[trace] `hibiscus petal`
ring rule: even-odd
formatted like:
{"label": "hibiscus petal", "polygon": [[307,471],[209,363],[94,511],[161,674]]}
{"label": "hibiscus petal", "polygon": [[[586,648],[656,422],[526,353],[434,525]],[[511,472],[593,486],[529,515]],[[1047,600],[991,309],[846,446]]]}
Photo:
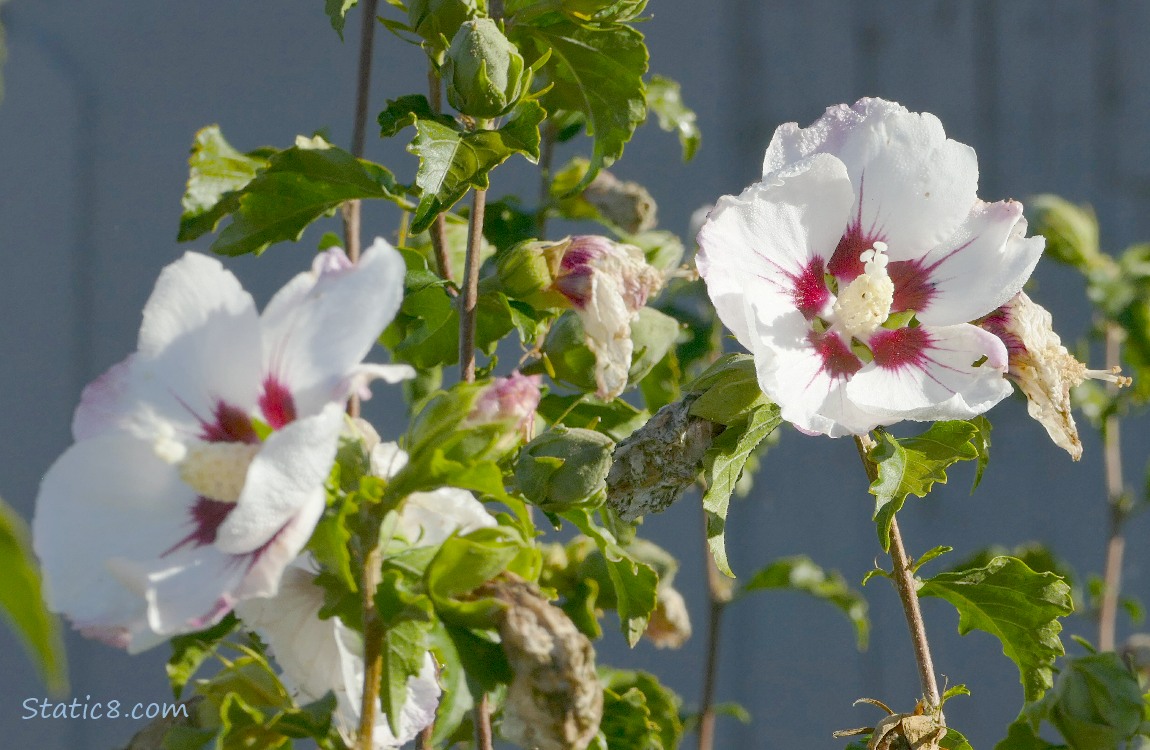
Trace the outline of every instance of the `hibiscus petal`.
{"label": "hibiscus petal", "polygon": [[270,435],[249,467],[243,490],[234,509],[219,528],[215,544],[223,552],[235,555],[253,552],[267,543],[298,513],[303,512],[316,501],[318,488],[322,487],[331,470],[343,421],[341,405],[329,403],[318,415],[295,421]]}
{"label": "hibiscus petal", "polygon": [[803,163],[790,172],[748,187],[739,197],[723,196],[713,210],[697,237],[700,247],[696,263],[721,320],[749,350],[753,344],[744,315],[743,298],[755,297],[758,306],[773,317],[798,308],[813,316],[830,301],[822,272],[846,226],[853,194],[842,163],[830,156],[818,156]]}
{"label": "hibiscus petal", "polygon": [[819,152],[833,154],[843,162],[856,192],[851,229],[871,239],[887,241],[891,260],[913,260],[949,238],[975,202],[978,174],[975,152],[966,145],[947,139],[939,119],[928,113],[912,113],[896,103],[866,97],[850,107],[844,105],[828,108],[825,114],[807,129],[791,122],[777,128],[764,158],[764,178]]}
{"label": "hibiscus petal", "polygon": [[498,523],[472,493],[458,488],[445,487],[433,491],[413,493],[405,500],[399,522],[399,530],[408,541],[419,546],[439,546],[453,533],[466,534],[481,528],[493,527]]}
{"label": "hibiscus petal", "polygon": [[81,629],[114,641],[135,652],[161,641],[148,627],[144,589],[125,580],[109,565],[110,559],[156,560],[185,534],[195,493],[180,480],[176,469],[156,456],[151,445],[125,434],[112,432],[74,444],[52,465],[41,484],[33,525],[33,540],[45,580],[45,596],[51,610],[65,614]]}
{"label": "hibiscus petal", "polygon": [[127,400],[142,403],[176,423],[210,419],[220,400],[246,411],[255,405],[261,367],[259,322],[253,300],[229,271],[213,258],[189,252],[180,259],[164,268],[146,305]]}
{"label": "hibiscus petal", "polygon": [[[847,347],[822,347],[815,344],[808,321],[797,311],[766,322],[751,311],[747,318],[756,322],[754,356],[760,385],[766,394],[780,406],[783,418],[805,432],[835,437],[866,432],[881,423],[879,419],[865,413],[847,398],[845,389],[849,374],[862,365]],[[748,302],[749,307],[754,308],[754,302]]]}
{"label": "hibiscus petal", "polygon": [[852,377],[846,389],[847,396],[863,409],[891,421],[906,419],[921,421],[971,418],[986,411],[1011,393],[1012,387],[1004,378],[1007,362],[1006,348],[996,336],[972,325],[962,324],[948,327],[925,326],[880,332],[871,337],[870,344],[876,359]]}
{"label": "hibiscus petal", "polygon": [[110,368],[104,373],[86,386],[81,395],[81,400],[74,413],[72,423],[72,432],[75,440],[80,440],[97,435],[121,425],[121,421],[131,408],[129,401],[133,362],[137,355],[133,354]]}
{"label": "hibiscus petal", "polygon": [[287,386],[293,395],[298,416],[315,415],[328,401],[344,399],[356,384],[348,380],[384,328],[394,317],[402,300],[405,265],[399,253],[382,239],[376,239],[354,267],[332,255],[341,251],[333,250],[318,257],[312,271],[300,274],[277,293],[265,310],[260,322],[263,333],[263,354],[267,372]]}
{"label": "hibiscus petal", "polygon": [[969,322],[987,314],[1005,303],[1021,290],[1041,256],[1045,241],[1042,236],[1026,238],[1027,223],[1022,214],[1022,204],[1010,200],[991,204],[979,201],[952,237],[919,260],[911,263],[912,271],[923,279],[912,279],[910,286],[931,290],[924,301],[901,305],[896,291],[896,309],[915,309],[921,323],[938,326],[946,326]]}

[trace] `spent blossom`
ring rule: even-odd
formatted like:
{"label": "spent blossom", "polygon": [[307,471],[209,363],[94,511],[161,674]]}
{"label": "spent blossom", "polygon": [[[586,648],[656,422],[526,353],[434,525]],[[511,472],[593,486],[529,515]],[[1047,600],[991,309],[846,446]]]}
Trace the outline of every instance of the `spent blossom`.
{"label": "spent blossom", "polygon": [[325,505],[325,485],[336,451],[346,397],[377,376],[393,382],[413,374],[407,366],[367,365],[362,361],[379,333],[393,317],[402,298],[403,261],[395,250],[379,239],[355,266],[336,248],[318,256],[311,271],[299,274],[275,295],[262,314],[235,277],[213,258],[190,252],[164,269],[144,310],[137,351],[85,388],[73,421],[74,444],[52,465],[41,485],[33,527],[35,548],[43,567],[49,608],[66,615],[81,632],[136,653],[175,635],[214,624],[243,599],[275,595],[282,574],[307,541]]}
{"label": "spent blossom", "polygon": [[832,107],[808,129],[789,123],[778,128],[766,152],[762,179],[739,195],[722,197],[700,231],[697,266],[722,321],[754,356],[761,388],[780,405],[783,417],[805,432],[835,436],[858,434],[903,420],[962,419],[982,413],[1009,394],[1007,349],[999,339],[971,323],[1014,297],[1031,273],[1043,249],[1042,237],[1027,238],[1022,206],[1014,201],[986,203],[976,197],[978,171],[974,150],[947,138],[937,118],[879,99],[862,99],[852,106]]}
{"label": "spent blossom", "polygon": [[1016,383],[1027,397],[1029,415],[1042,424],[1055,444],[1067,451],[1073,460],[1080,460],[1083,451],[1071,410],[1070,389],[1089,379],[1104,380],[1120,386],[1130,385],[1131,379],[1120,375],[1118,367],[1107,371],[1091,370],[1069,353],[1052,326],[1052,317],[1048,311],[1033,301],[1022,291],[981,320],[979,325],[998,336],[1005,343],[1009,356],[1008,377]]}

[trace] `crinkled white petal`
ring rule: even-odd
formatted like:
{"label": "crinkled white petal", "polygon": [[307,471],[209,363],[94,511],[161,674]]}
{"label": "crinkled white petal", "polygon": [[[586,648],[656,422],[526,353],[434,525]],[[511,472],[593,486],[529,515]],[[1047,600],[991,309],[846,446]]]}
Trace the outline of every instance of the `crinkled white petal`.
{"label": "crinkled white petal", "polygon": [[760,385],[769,398],[780,406],[782,418],[808,433],[827,435],[833,437],[864,433],[883,423],[882,419],[861,410],[847,395],[845,378],[835,378],[827,369],[823,360],[808,339],[810,325],[800,313],[795,311],[771,320],[764,320],[749,312],[748,319],[756,324],[753,353]]}
{"label": "crinkled white petal", "polygon": [[[720,318],[746,348],[751,349],[750,333],[744,318],[743,298],[754,297],[758,306],[777,315],[796,308],[795,279],[814,261],[828,262],[847,225],[853,194],[844,165],[832,156],[820,155],[806,161],[786,174],[773,176],[748,188],[739,197],[723,196],[698,234],[699,252],[695,261]],[[821,271],[816,281],[824,289]]]}
{"label": "crinkled white petal", "polygon": [[481,502],[477,500],[471,492],[457,488],[446,487],[427,492],[413,493],[406,498],[399,519],[399,530],[405,539],[415,546],[439,546],[452,534],[466,534],[481,528],[493,527],[498,524]]}
{"label": "crinkled white petal", "polygon": [[386,242],[377,238],[354,266],[338,260],[333,250],[318,257],[312,271],[297,276],[274,297],[259,320],[263,334],[263,358],[267,372],[286,384],[294,397],[297,414],[304,416],[315,414],[329,401],[346,399],[348,389],[362,384],[349,379],[382,331],[395,315],[402,300],[405,265],[399,253]]}
{"label": "crinkled white petal", "polygon": [[595,356],[595,375],[598,397],[608,401],[619,395],[626,388],[633,349],[630,331],[630,324],[633,314],[625,304],[617,281],[609,276],[594,274],[591,278],[591,294],[585,306],[576,310],[583,325],[586,344]]}
{"label": "crinkled white petal", "polygon": [[929,305],[918,311],[917,318],[925,324],[943,326],[969,322],[988,314],[1018,293],[1033,271],[1043,251],[1045,240],[1042,236],[1026,238],[1027,223],[1022,214],[1023,206],[1014,200],[990,204],[979,201],[952,237],[926,255],[920,262],[928,274],[933,291]]}
{"label": "crinkled white petal", "polygon": [[818,152],[832,154],[844,162],[857,198],[852,213],[864,234],[888,242],[891,260],[914,259],[945,241],[956,229],[975,202],[978,177],[977,160],[972,148],[947,138],[939,119],[928,113],[912,113],[896,103],[867,97],[853,104],[831,107],[807,129],[790,122],[777,128],[764,158],[764,178]]}
{"label": "crinkled white petal", "polygon": [[[332,690],[338,702],[334,721],[342,735],[351,743],[358,727],[362,697],[363,659],[361,637],[336,618],[321,620],[318,615],[324,599],[322,589],[314,584],[315,573],[307,562],[300,560],[286,571],[278,593],[273,598],[248,600],[237,606],[237,613],[269,646],[282,671],[281,679],[301,704],[317,700]],[[406,699],[400,715],[398,738],[392,734],[386,716],[378,711],[373,736],[376,750],[395,748],[409,741],[434,720],[440,692],[433,659],[427,653],[419,675],[408,679]]]}
{"label": "crinkled white petal", "polygon": [[1005,346],[997,337],[973,325],[963,324],[949,327],[922,327],[931,340],[921,353],[921,362],[905,364],[899,367],[881,367],[876,363],[869,364],[852,377],[846,388],[847,396],[861,408],[889,421],[907,420],[928,421],[971,418],[985,412],[1011,393],[1011,386],[1003,376],[1006,370],[1007,356]]}
{"label": "crinkled white petal", "polygon": [[343,413],[339,404],[329,403],[319,414],[293,422],[269,436],[249,467],[243,490],[234,509],[220,527],[215,544],[222,551],[232,554],[242,554],[252,552],[266,543],[290,520],[306,506],[315,504],[317,496],[322,507],[322,487],[332,468],[343,421]]}

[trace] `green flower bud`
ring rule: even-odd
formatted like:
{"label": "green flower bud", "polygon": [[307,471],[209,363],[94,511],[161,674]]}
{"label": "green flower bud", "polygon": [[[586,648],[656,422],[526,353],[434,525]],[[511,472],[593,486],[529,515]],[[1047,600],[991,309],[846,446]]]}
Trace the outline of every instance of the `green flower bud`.
{"label": "green flower bud", "polygon": [[1099,245],[1099,232],[1098,223],[1092,208],[1087,205],[1079,206],[1054,195],[1039,195],[1030,203],[1036,214],[1036,231],[1046,237],[1046,254],[1059,261],[1085,270],[1097,265],[1103,260]]}
{"label": "green flower bud", "polygon": [[529,87],[531,75],[516,47],[507,39],[493,20],[486,18],[479,18],[462,23],[452,40],[443,66],[443,72],[448,101],[457,111],[475,118],[488,119],[504,115],[510,111]]}
{"label": "green flower bud", "polygon": [[564,254],[572,242],[569,238],[556,242],[532,240],[518,243],[496,257],[496,272],[501,291],[509,297],[523,301],[537,308],[567,307],[569,303],[564,295],[553,288],[555,278],[560,271],[560,263]]}
{"label": "green flower bud", "polygon": [[415,33],[434,44],[440,44],[443,37],[454,34],[463,23],[477,14],[476,0],[407,0],[408,24]]}
{"label": "green flower bud", "polygon": [[610,467],[614,443],[609,437],[592,430],[556,426],[530,442],[520,453],[515,468],[515,476],[521,490],[530,501],[549,512],[558,512],[580,506],[595,506],[601,503],[605,494],[605,480]]}

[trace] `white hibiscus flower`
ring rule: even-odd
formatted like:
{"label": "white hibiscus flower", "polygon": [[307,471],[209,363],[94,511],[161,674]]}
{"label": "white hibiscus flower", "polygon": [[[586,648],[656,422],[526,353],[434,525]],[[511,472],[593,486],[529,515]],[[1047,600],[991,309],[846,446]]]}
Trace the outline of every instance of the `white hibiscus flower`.
{"label": "white hibiscus flower", "polygon": [[853,106],[832,107],[808,129],[790,123],[778,128],[766,153],[763,179],[737,196],[722,197],[700,231],[697,265],[722,321],[755,357],[761,388],[781,406],[783,417],[805,432],[835,436],[858,434],[903,420],[929,421],[972,417],[985,411],[1009,394],[1007,351],[1001,340],[971,323],[1014,297],[1031,273],[1044,247],[1042,237],[1027,238],[1021,204],[1013,201],[986,203],[977,199],[977,164],[973,149],[947,138],[938,119],[879,99],[862,99]]}
{"label": "white hibiscus flower", "polygon": [[318,257],[311,272],[300,274],[277,293],[260,317],[251,297],[217,260],[191,252],[164,269],[144,310],[137,351],[86,388],[72,424],[76,443],[56,461],[42,481],[33,528],[35,548],[43,566],[49,607],[67,616],[83,633],[137,653],[179,633],[201,629],[215,623],[241,599],[274,595],[283,571],[305,545],[325,504],[324,488],[343,423],[343,401],[376,376],[393,382],[413,374],[409,367],[362,364],[379,331],[392,319],[401,301],[404,266],[398,252],[379,239],[354,267],[336,248]]}

